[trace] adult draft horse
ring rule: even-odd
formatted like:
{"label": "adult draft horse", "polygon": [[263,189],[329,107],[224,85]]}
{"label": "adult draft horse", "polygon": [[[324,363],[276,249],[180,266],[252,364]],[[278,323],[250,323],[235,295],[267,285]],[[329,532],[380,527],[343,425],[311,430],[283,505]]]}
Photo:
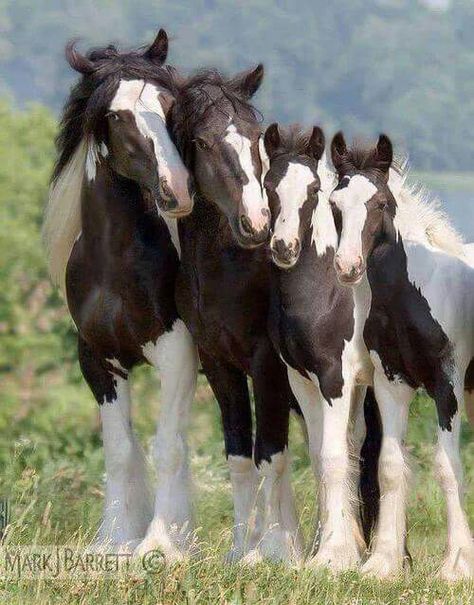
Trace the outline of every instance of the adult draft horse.
{"label": "adult draft horse", "polygon": [[395,574],[402,566],[406,525],[405,516],[407,488],[403,444],[408,418],[408,408],[417,387],[424,387],[436,404],[438,419],[438,445],[435,460],[438,476],[446,499],[448,523],[447,551],[440,572],[442,577],[451,580],[474,577],[474,546],[462,502],[462,473],[459,452],[460,415],[464,402],[464,390],[472,392],[474,384],[474,271],[461,240],[442,214],[421,195],[415,195],[404,186],[405,173],[394,165],[392,145],[388,137],[381,135],[375,148],[347,147],[341,132],[332,141],[332,157],[339,181],[330,198],[340,238],[335,260],[335,267],[340,280],[353,288],[357,306],[364,307],[369,300],[369,310],[364,329],[364,338],[374,366],[374,387],[383,425],[383,435],[379,466],[381,491],[379,519],[371,555],[362,570],[381,577]]}
{"label": "adult draft horse", "polygon": [[66,103],[58,143],[59,157],[54,171],[44,230],[52,277],[65,291],[68,306],[77,328],[80,367],[100,407],[105,456],[106,478],[105,508],[98,541],[116,549],[132,548],[143,539],[153,515],[153,506],[147,484],[145,461],[131,427],[129,374],[137,364],[147,362],[161,371],[161,418],[156,437],[155,454],[158,475],[153,521],[141,548],[160,547],[168,559],[179,558],[187,548],[191,519],[189,496],[186,436],[188,413],[194,395],[197,369],[196,354],[190,335],[178,315],[173,298],[179,259],[176,219],[192,210],[189,175],[168,135],[165,121],[171,104],[172,74],[161,66],[166,59],[168,44],[166,33],[161,29],[152,45],[144,50],[121,53],[112,45],[81,56],[72,44],[67,47],[67,60],[82,76]]}
{"label": "adult draft horse", "polygon": [[[287,448],[290,392],[285,369],[273,348],[267,332],[269,293],[269,264],[266,251],[261,246],[268,238],[270,212],[261,185],[262,168],[259,151],[261,132],[256,113],[248,102],[261,84],[264,67],[259,66],[254,70],[229,80],[216,73],[208,71],[197,74],[179,88],[170,117],[170,126],[186,164],[193,173],[196,186],[196,200],[194,212],[180,223],[179,230],[182,252],[177,291],[178,309],[197,343],[203,368],[220,406],[223,422],[226,452],[233,488],[235,521],[232,560],[248,555],[253,560],[263,557],[287,560],[301,557],[302,550],[290,484]],[[249,519],[257,497],[259,474],[263,481],[262,492],[263,516],[249,533]],[[253,445],[251,409],[247,376],[252,378],[256,410],[256,437]]]}
{"label": "adult draft horse", "polygon": [[[272,215],[272,235],[270,246],[273,261],[270,330],[276,348],[287,366],[290,383],[305,418],[309,437],[309,448],[313,469],[319,480],[319,530],[309,566],[326,566],[336,571],[353,567],[359,562],[365,546],[359,527],[356,507],[357,497],[351,491],[357,484],[357,467],[351,463],[351,453],[358,459],[365,431],[363,404],[367,385],[372,379],[371,363],[362,336],[363,325],[357,315],[352,291],[339,283],[333,264],[338,239],[329,203],[329,195],[335,185],[334,174],[329,169],[323,156],[325,144],[324,134],[318,126],[306,132],[296,125],[285,129],[273,123],[266,131],[264,138],[265,149],[269,158],[269,169],[265,176],[264,183]],[[364,450],[361,476],[362,516],[367,544],[377,515],[378,496],[368,490],[377,487],[376,467],[370,462],[378,457],[378,443],[372,438],[378,434],[377,412],[371,391],[365,399],[367,430],[370,435]],[[352,440],[354,451],[349,450]]]}

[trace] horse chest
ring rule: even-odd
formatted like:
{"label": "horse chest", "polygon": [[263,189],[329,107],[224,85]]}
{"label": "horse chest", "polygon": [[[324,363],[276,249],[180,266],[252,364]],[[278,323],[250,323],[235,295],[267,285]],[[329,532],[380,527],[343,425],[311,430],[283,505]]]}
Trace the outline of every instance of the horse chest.
{"label": "horse chest", "polygon": [[223,250],[213,250],[212,244],[201,244],[190,249],[183,246],[183,253],[177,289],[177,299],[178,309],[198,345],[212,355],[227,359],[247,371],[256,345],[261,337],[267,333],[268,297],[269,293],[266,261],[259,263],[260,253],[255,259],[252,252],[231,247]]}
{"label": "horse chest", "polygon": [[279,274],[272,305],[271,322],[272,337],[282,357],[286,363],[306,377],[313,376],[318,379],[323,394],[329,400],[340,396],[344,381],[342,357],[346,344],[352,340],[354,335],[354,305],[351,293],[337,284],[335,276],[326,270],[327,263],[319,258],[320,269],[314,261],[310,266],[301,265],[301,269],[287,274]]}
{"label": "horse chest", "polygon": [[136,241],[132,237],[131,244],[120,250],[118,254],[110,249],[98,256],[89,247],[88,242],[77,242],[67,266],[67,281],[68,303],[73,318],[82,337],[104,357],[120,359],[124,367],[130,367],[143,360],[142,347],[146,342],[155,341],[165,331],[170,328],[177,316],[174,300],[174,286],[177,267],[177,258],[171,247],[157,239],[143,241],[138,235]]}

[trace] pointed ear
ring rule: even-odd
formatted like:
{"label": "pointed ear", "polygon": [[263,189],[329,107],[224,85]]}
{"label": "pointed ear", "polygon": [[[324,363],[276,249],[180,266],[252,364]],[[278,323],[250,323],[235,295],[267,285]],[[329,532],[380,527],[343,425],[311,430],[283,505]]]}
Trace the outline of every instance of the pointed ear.
{"label": "pointed ear", "polygon": [[321,128],[317,126],[314,126],[306,147],[306,154],[312,157],[318,162],[321,158],[325,149],[325,136]]}
{"label": "pointed ear", "polygon": [[167,58],[168,50],[168,35],[164,29],[160,29],[155,39],[148,49],[143,53],[144,58],[148,59],[153,63],[159,66],[163,65]]}
{"label": "pointed ear", "polygon": [[237,76],[233,80],[233,87],[243,98],[250,99],[258,90],[262,82],[264,74],[264,69],[263,64],[260,64],[254,69],[243,73]]}
{"label": "pointed ear", "polygon": [[83,55],[79,53],[75,47],[76,45],[76,40],[71,40],[66,46],[65,52],[66,58],[70,66],[76,71],[84,75],[91,74],[94,70],[94,63],[90,59]]}
{"label": "pointed ear", "polygon": [[347,153],[347,148],[345,140],[343,133],[340,130],[334,137],[331,144],[331,157],[334,166],[337,172],[342,164]]}
{"label": "pointed ear", "polygon": [[266,152],[270,159],[280,146],[281,140],[278,123],[272,123],[266,130],[264,136],[264,145]]}
{"label": "pointed ear", "polygon": [[384,134],[380,134],[375,151],[375,160],[377,164],[377,168],[384,173],[388,173],[393,161],[393,148],[390,138]]}

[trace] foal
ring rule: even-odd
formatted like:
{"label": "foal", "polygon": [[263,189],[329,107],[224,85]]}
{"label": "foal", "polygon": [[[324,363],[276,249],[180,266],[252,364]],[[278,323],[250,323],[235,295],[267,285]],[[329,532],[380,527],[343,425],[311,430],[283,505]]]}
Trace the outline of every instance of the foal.
{"label": "foal", "polygon": [[[318,550],[309,562],[310,566],[326,566],[334,570],[343,570],[354,566],[359,561],[364,545],[356,517],[355,502],[351,489],[355,484],[355,475],[351,468],[348,434],[350,417],[357,422],[358,443],[356,448],[359,453],[364,433],[363,401],[367,384],[371,379],[371,365],[362,338],[362,320],[355,310],[353,293],[338,282],[333,266],[337,235],[327,196],[334,186],[334,177],[322,158],[325,141],[323,133],[317,126],[307,133],[295,126],[281,131],[277,124],[271,124],[265,134],[264,141],[270,164],[264,183],[271,209],[273,234],[270,245],[274,265],[270,322],[273,341],[288,370],[290,384],[303,412],[308,429],[310,454],[314,471],[319,475],[319,521],[321,525]],[[367,537],[375,519],[368,517],[365,521]],[[373,452],[365,451],[367,457]]]}
{"label": "foal", "polygon": [[372,553],[362,570],[382,577],[396,573],[402,566],[404,550],[406,494],[406,471],[402,444],[406,431],[409,404],[417,388],[423,386],[435,402],[438,416],[438,446],[435,460],[440,481],[447,503],[448,529],[447,551],[440,575],[449,580],[474,577],[474,547],[462,501],[462,474],[459,453],[460,416],[464,401],[464,388],[473,389],[474,322],[474,269],[469,263],[461,240],[440,212],[405,187],[401,175],[389,170],[393,165],[392,143],[382,134],[375,148],[347,147],[340,132],[332,142],[332,158],[340,181],[330,197],[339,234],[339,243],[334,265],[341,282],[353,287],[357,306],[371,304],[364,331],[364,338],[374,365],[374,386],[383,424],[383,436],[379,467],[381,491],[379,520]]}
{"label": "foal", "polygon": [[[302,551],[290,483],[287,447],[290,392],[284,367],[273,349],[267,330],[269,294],[269,264],[266,251],[259,246],[267,240],[270,214],[261,184],[262,168],[259,151],[261,130],[249,101],[260,85],[264,67],[259,66],[254,70],[228,81],[215,72],[200,73],[185,83],[177,93],[170,120],[178,145],[189,168],[193,170],[197,193],[194,213],[179,224],[182,255],[177,292],[178,308],[197,344],[203,368],[220,406],[223,422],[226,452],[233,488],[235,521],[233,549],[229,557],[235,561],[252,551],[251,560],[266,557],[285,560],[298,559]],[[249,520],[257,495],[259,474],[263,481],[262,489],[264,509],[261,525],[248,535]],[[256,437],[253,445],[251,411],[247,375],[252,379],[256,411]]]}
{"label": "foal", "polygon": [[147,50],[120,54],[113,45],[81,56],[71,44],[66,51],[69,64],[82,75],[65,106],[58,142],[59,158],[54,172],[44,228],[52,277],[65,291],[68,306],[78,330],[79,361],[84,376],[100,406],[105,457],[106,477],[105,509],[98,542],[118,550],[132,547],[142,540],[153,515],[146,478],[145,460],[131,427],[129,373],[138,364],[147,362],[161,371],[161,421],[157,431],[155,449],[158,478],[153,521],[141,549],[161,547],[167,559],[179,558],[186,551],[191,527],[186,436],[188,413],[194,395],[198,360],[191,336],[177,314],[174,298],[175,280],[179,263],[179,244],[175,219],[192,211],[189,175],[167,133],[165,120],[172,102],[170,72],[160,67],[167,57],[168,40],[163,29]]}

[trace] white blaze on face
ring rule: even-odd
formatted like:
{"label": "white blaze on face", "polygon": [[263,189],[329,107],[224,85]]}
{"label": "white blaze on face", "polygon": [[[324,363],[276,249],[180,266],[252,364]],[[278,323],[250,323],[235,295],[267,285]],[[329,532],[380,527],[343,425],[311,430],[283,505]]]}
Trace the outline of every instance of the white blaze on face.
{"label": "white blaze on face", "polygon": [[357,175],[350,177],[343,177],[349,179],[346,187],[334,190],[331,195],[331,200],[341,212],[342,218],[342,231],[339,245],[337,253],[339,264],[344,272],[349,272],[362,256],[362,233],[367,217],[367,208],[366,204],[373,196],[377,191],[375,185],[362,175]]}
{"label": "white blaze on face", "polygon": [[288,245],[293,244],[299,238],[300,215],[300,211],[308,196],[307,187],[315,181],[315,176],[309,167],[299,163],[289,162],[286,173],[277,186],[276,191],[280,204],[280,211],[275,221],[273,239],[282,240]]}
{"label": "white blaze on face", "polygon": [[238,156],[242,171],[245,173],[248,182],[243,186],[242,202],[244,211],[251,222],[253,229],[257,232],[261,231],[266,228],[268,221],[267,213],[263,212],[268,208],[268,203],[262,192],[262,187],[255,173],[251,152],[251,141],[246,137],[238,133],[234,124],[230,124],[227,128],[224,140],[234,149]]}
{"label": "white blaze on face", "polygon": [[110,111],[128,110],[132,112],[135,118],[138,129],[145,138],[152,140],[158,166],[159,177],[166,177],[167,183],[177,200],[180,207],[189,207],[192,203],[191,197],[188,190],[188,172],[182,160],[167,131],[165,113],[159,99],[161,90],[157,86],[147,83],[142,80],[122,80],[110,107]]}

